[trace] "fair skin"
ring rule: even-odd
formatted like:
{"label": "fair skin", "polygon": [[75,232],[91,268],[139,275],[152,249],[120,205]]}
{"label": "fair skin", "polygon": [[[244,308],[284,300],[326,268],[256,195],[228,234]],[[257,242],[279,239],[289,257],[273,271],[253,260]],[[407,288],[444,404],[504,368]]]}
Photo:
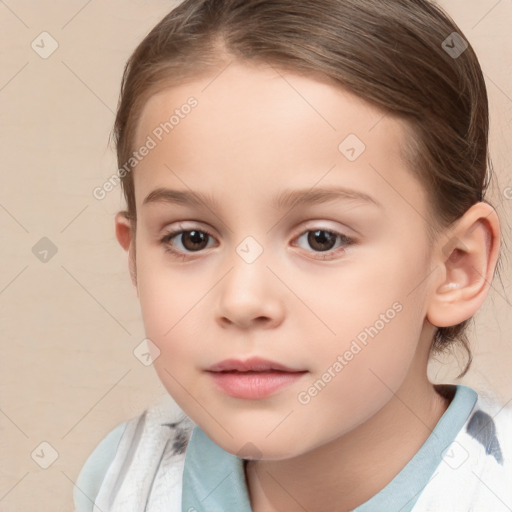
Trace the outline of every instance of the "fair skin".
{"label": "fair skin", "polygon": [[[214,442],[235,456],[248,442],[260,455],[246,464],[246,481],[254,512],[346,511],[363,503],[389,483],[423,444],[448,406],[426,377],[429,348],[436,326],[453,326],[476,313],[488,293],[499,249],[499,222],[492,207],[479,202],[431,245],[426,234],[427,193],[407,168],[398,150],[407,133],[406,126],[331,83],[262,66],[250,66],[234,63],[218,76],[204,78],[159,92],[149,99],[139,120],[135,143],[138,148],[153,130],[192,95],[199,105],[137,165],[134,175],[137,214],[136,237],[122,213],[116,216],[116,237],[129,254],[130,267],[141,305],[146,335],[161,351],[154,363],[159,378],[177,403]],[[257,400],[231,397],[214,387],[206,367],[227,358],[247,359],[254,355],[305,371],[301,378],[272,396]],[[326,386],[307,403],[301,403],[297,396],[317,381],[365,328],[371,326],[397,302],[403,307]],[[272,202],[284,189],[314,189],[342,187],[367,194],[380,204],[346,197],[316,204],[296,204],[278,209]],[[143,203],[145,198],[157,188],[200,192],[213,197],[217,203],[208,206],[160,201]],[[352,163],[337,148],[348,134],[357,134],[367,149]],[[236,250],[248,235],[264,250],[256,260],[248,264]],[[355,239],[351,245],[338,235],[325,252],[309,233],[326,229]],[[168,232],[182,230],[208,231],[200,250],[195,250],[198,238],[178,235],[164,244],[160,241]],[[171,245],[181,256],[164,250]],[[447,243],[454,245],[451,254],[446,253]]]}

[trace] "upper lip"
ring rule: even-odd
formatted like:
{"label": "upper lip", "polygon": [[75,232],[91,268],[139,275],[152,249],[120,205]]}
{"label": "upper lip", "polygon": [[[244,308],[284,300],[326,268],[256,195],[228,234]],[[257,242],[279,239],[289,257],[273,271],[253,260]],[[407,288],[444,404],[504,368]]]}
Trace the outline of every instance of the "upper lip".
{"label": "upper lip", "polygon": [[252,357],[243,361],[238,359],[226,359],[215,364],[206,369],[209,371],[215,372],[230,371],[269,371],[274,370],[290,372],[301,372],[306,371],[287,367],[279,363],[258,357]]}

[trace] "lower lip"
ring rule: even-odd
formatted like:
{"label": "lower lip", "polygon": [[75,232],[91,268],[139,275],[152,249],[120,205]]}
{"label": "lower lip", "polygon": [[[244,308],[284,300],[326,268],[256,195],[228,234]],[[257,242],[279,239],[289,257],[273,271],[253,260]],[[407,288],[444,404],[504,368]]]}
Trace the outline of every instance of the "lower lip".
{"label": "lower lip", "polygon": [[259,372],[209,372],[216,385],[224,392],[232,397],[248,399],[258,399],[270,396],[286,386],[290,385],[300,379],[306,372],[281,372],[277,371]]}

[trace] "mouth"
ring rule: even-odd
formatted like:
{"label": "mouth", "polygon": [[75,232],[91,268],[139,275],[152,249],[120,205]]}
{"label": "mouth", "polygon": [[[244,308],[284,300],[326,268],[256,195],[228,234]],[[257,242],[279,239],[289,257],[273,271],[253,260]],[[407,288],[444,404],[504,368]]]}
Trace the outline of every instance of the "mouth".
{"label": "mouth", "polygon": [[233,359],[228,359],[213,365],[206,370],[219,390],[232,397],[246,399],[262,399],[275,394],[283,388],[294,383],[309,371],[306,370],[291,368],[276,362],[254,357],[244,361]]}
{"label": "mouth", "polygon": [[207,371],[216,372],[265,372],[276,371],[293,373],[307,371],[301,369],[291,368],[277,362],[256,357],[252,357],[244,361],[237,359],[227,359],[213,365],[208,368]]}

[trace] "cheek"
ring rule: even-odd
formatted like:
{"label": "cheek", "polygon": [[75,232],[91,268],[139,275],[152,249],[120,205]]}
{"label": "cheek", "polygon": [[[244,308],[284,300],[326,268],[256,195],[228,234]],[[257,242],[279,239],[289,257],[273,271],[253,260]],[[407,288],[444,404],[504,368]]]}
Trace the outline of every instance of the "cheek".
{"label": "cheek", "polygon": [[198,365],[197,348],[199,344],[196,337],[200,335],[200,328],[197,322],[197,313],[193,306],[199,300],[194,292],[194,286],[185,286],[181,282],[172,279],[167,274],[155,266],[150,269],[146,269],[139,277],[138,281],[139,297],[144,326],[145,334],[157,348],[153,349],[158,356],[153,358],[153,367],[164,387],[178,405],[189,414],[195,411],[190,411],[190,396],[201,401],[201,390],[194,376],[194,368]]}
{"label": "cheek", "polygon": [[170,269],[166,261],[166,256],[162,249],[153,249],[142,246],[137,253],[137,281],[139,298],[143,319],[148,337],[150,333],[159,338],[168,333],[171,334],[180,321],[200,298],[202,288],[199,282],[194,281],[194,277],[185,273]]}
{"label": "cheek", "polygon": [[192,394],[200,393],[193,378],[194,370],[201,366],[202,347],[210,343],[205,335],[212,332],[210,319],[209,328],[205,327],[208,311],[205,307],[208,292],[212,287],[207,276],[201,276],[169,269],[161,255],[156,253],[151,256],[149,251],[137,260],[137,278],[139,298],[145,334],[157,347],[155,351],[158,355],[154,361],[153,365],[164,385],[181,406],[179,396],[183,393],[183,386]]}
{"label": "cheek", "polygon": [[392,340],[395,345],[414,343],[423,322],[424,307],[422,289],[418,285],[423,269],[420,265],[409,265],[407,270],[401,257],[398,262],[396,258],[376,258],[372,261],[367,260],[351,266],[350,271],[332,272],[328,279],[320,278],[315,281],[305,275],[303,279],[297,279],[297,283],[305,283],[298,290],[315,315],[304,315],[297,318],[298,322],[318,322],[319,318],[325,325],[320,327],[324,339],[331,339],[339,350],[346,350],[355,338],[363,344],[373,339],[380,340],[380,345],[384,345],[384,340]]}
{"label": "cheek", "polygon": [[331,340],[326,339],[309,348],[309,352],[315,355],[315,375],[310,384],[315,388],[305,389],[306,395],[304,402],[321,394],[321,401],[325,404],[329,403],[342,405],[340,414],[364,408],[368,411],[399,388],[405,379],[417,352],[419,331],[416,309],[396,301],[389,308],[387,302],[380,304],[372,304],[372,308],[365,311],[354,311],[351,316],[345,311],[338,316],[339,322],[336,326],[339,334]]}
{"label": "cheek", "polygon": [[[348,411],[365,409],[368,413],[400,387],[407,375],[416,356],[424,319],[424,291],[420,284],[424,262],[411,256],[406,266],[403,260],[390,252],[390,256],[372,264],[366,263],[330,282],[326,293],[312,303],[316,311],[322,312],[322,319],[335,334],[325,329],[319,344],[312,343],[308,348],[309,353],[315,354],[315,371],[321,376],[317,387],[322,390],[322,398],[317,402],[343,404],[340,409],[332,408],[332,414],[344,414]],[[305,333],[307,322],[312,323],[316,319],[311,316],[308,321],[303,319]],[[315,296],[309,291],[309,296],[313,302]],[[306,391],[305,401],[312,397]],[[311,389],[313,395],[317,392]]]}
{"label": "cheek", "polygon": [[139,299],[146,337],[150,339],[158,348],[160,355],[154,362],[155,367],[163,364],[167,365],[178,356],[182,359],[183,355],[179,353],[187,346],[178,342],[178,334],[183,331],[183,326],[190,328],[190,323],[186,321],[193,315],[192,305],[197,302],[197,292],[194,285],[187,286],[181,281],[163,265],[156,263],[158,255],[153,258],[138,255],[137,268],[137,279]]}

